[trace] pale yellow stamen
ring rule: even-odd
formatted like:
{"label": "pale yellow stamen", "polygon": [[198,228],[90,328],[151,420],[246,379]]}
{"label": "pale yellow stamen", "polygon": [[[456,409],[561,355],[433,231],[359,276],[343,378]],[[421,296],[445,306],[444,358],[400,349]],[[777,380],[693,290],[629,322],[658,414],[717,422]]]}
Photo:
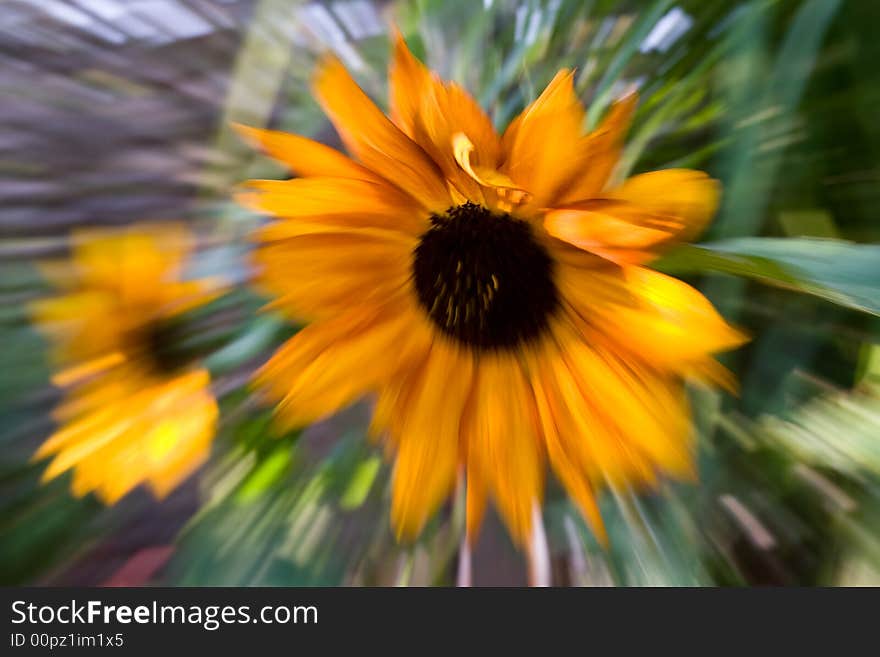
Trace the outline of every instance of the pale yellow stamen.
{"label": "pale yellow stamen", "polygon": [[475,149],[474,145],[464,133],[458,132],[453,135],[452,143],[454,158],[461,168],[474,180],[481,185],[495,190],[504,209],[508,210],[527,201],[531,195],[525,190],[517,186],[512,179],[495,169],[474,164],[471,159]]}

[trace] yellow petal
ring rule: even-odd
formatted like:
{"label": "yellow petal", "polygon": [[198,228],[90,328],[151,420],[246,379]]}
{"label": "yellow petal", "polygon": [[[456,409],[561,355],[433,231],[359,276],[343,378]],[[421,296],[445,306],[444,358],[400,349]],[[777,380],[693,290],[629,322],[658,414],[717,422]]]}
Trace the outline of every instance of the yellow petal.
{"label": "yellow petal", "polygon": [[91,359],[61,371],[52,376],[52,383],[57,386],[62,387],[66,387],[80,382],[86,379],[96,376],[115,366],[125,362],[125,357],[120,351],[115,351],[106,355]]}
{"label": "yellow petal", "polygon": [[30,315],[43,333],[53,340],[53,355],[58,362],[66,364],[97,358],[110,352],[123,350],[125,343],[125,332],[131,319],[120,312],[119,300],[111,291],[84,288],[63,295],[34,302],[28,306]]}
{"label": "yellow petal", "polygon": [[44,474],[44,479],[50,479],[69,469],[74,468],[72,487],[74,494],[81,496],[94,491],[104,503],[113,504],[139,484],[148,483],[159,496],[165,495],[178,485],[198,467],[208,455],[219,411],[208,387],[210,378],[205,370],[196,370],[165,380],[148,380],[129,370],[122,379],[110,377],[94,386],[79,405],[80,413],[57,432],[41,449],[37,456],[56,455]]}
{"label": "yellow petal", "polygon": [[163,317],[173,317],[190,311],[214,300],[219,297],[227,286],[226,282],[217,277],[207,277],[200,279],[166,283],[161,289],[161,307],[159,311]]}
{"label": "yellow petal", "polygon": [[83,284],[101,289],[116,290],[125,304],[133,305],[153,303],[163,283],[179,277],[183,261],[191,247],[189,238],[182,226],[175,224],[145,225],[131,227],[121,231],[95,230],[89,229],[77,231],[74,235],[74,258]]}
{"label": "yellow petal", "polygon": [[178,486],[206,461],[209,455],[219,411],[216,400],[204,389],[181,398],[174,412],[166,412],[164,422],[157,425],[154,433],[145,436],[145,463],[149,465],[147,481],[157,498],[162,499]]}

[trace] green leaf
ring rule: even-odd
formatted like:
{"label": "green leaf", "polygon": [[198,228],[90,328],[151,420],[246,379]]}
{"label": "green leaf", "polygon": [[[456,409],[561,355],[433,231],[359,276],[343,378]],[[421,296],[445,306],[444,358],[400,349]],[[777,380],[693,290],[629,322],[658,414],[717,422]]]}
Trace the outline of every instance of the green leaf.
{"label": "green leaf", "polygon": [[656,0],[649,8],[642,12],[627,33],[607,68],[596,89],[593,101],[590,105],[587,116],[588,127],[592,129],[596,127],[600,118],[612,99],[613,85],[622,75],[631,59],[638,51],[639,46],[654,28],[659,20],[672,4],[671,0]]}
{"label": "green leaf", "polygon": [[359,463],[339,501],[340,508],[347,510],[354,510],[363,504],[372,488],[381,465],[381,459],[376,456],[371,456]]}
{"label": "green leaf", "polygon": [[247,502],[255,500],[267,491],[284,477],[288,470],[292,460],[292,453],[287,445],[282,445],[261,462],[251,473],[243,483],[237,494],[237,500]]}
{"label": "green leaf", "polygon": [[284,323],[277,317],[270,315],[263,315],[254,320],[244,333],[215,352],[205,359],[205,366],[214,374],[229,371],[249,360],[256,357],[269,348],[277,338],[279,333],[285,328]]}
{"label": "green leaf", "polygon": [[720,272],[753,278],[771,284],[811,294],[840,305],[880,316],[880,245],[854,243],[841,240],[806,238],[738,238],[699,245],[683,246],[654,263],[658,270],[673,274]]}
{"label": "green leaf", "polygon": [[743,10],[737,12],[729,38],[729,49],[721,75],[722,87],[726,89],[729,123],[725,131],[734,136],[723,167],[728,171],[724,177],[725,191],[722,213],[712,228],[712,235],[727,237],[759,233],[766,216],[767,204],[782,161],[782,150],[763,151],[768,142],[789,130],[802,99],[805,86],[817,62],[826,33],[840,5],[840,0],[808,0],[800,5],[787,29],[783,41],[772,61],[767,10],[776,7],[772,3],[754,2],[743,6]]}

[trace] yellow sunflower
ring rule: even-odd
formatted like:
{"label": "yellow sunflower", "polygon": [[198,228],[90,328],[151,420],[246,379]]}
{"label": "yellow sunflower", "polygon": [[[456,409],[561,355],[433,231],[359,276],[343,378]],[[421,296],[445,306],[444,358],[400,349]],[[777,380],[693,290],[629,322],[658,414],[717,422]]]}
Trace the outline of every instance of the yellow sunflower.
{"label": "yellow sunflower", "polygon": [[72,490],[78,497],[93,491],[104,503],[114,503],[139,484],[146,483],[160,499],[182,482],[208,455],[219,412],[209,388],[210,378],[207,370],[178,362],[173,351],[175,317],[208,301],[214,294],[215,284],[206,280],[181,281],[181,266],[189,250],[186,231],[176,225],[137,226],[121,231],[83,231],[75,234],[72,262],[45,266],[48,278],[60,291],[59,295],[33,304],[32,317],[53,342],[53,357],[60,367],[52,381],[66,390],[64,400],[53,413],[61,427],[41,446],[34,458],[54,457],[43,475],[46,481],[74,467]]}
{"label": "yellow sunflower", "polygon": [[683,378],[729,382],[729,374],[710,356],[744,341],[696,289],[642,266],[662,247],[700,232],[717,207],[719,184],[701,172],[677,169],[638,175],[617,186],[611,177],[636,100],[632,95],[617,103],[596,131],[583,134],[585,110],[573,89],[573,72],[562,69],[540,96],[499,137],[488,117],[462,87],[436,78],[412,54],[397,33],[390,73],[390,119],[372,102],[335,58],[324,59],[314,78],[314,92],[352,157],[300,136],[242,127],[242,132],[300,177],[283,181],[249,181],[242,202],[279,219],[258,231],[259,283],[275,297],[274,307],[309,325],[279,349],[258,375],[257,382],[277,404],[278,418],[290,425],[302,425],[322,418],[368,393],[377,395],[372,429],[395,457],[391,517],[399,535],[414,537],[453,489],[459,476],[466,478],[468,533],[473,538],[491,498],[517,541],[526,542],[541,499],[548,463],[600,537],[604,536],[595,496],[601,485],[651,485],[659,475],[692,476],[692,434]]}

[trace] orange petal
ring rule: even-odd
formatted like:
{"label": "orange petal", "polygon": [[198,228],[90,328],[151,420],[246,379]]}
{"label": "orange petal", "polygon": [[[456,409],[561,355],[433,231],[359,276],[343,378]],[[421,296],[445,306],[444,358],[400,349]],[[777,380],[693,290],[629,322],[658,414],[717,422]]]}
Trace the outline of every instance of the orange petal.
{"label": "orange petal", "polygon": [[641,267],[610,268],[604,271],[579,269],[562,264],[557,276],[562,294],[586,325],[593,326],[634,356],[656,368],[688,375],[711,375],[709,379],[718,379],[719,370],[711,364],[713,354],[734,348],[746,341],[746,336],[729,325],[700,292],[683,282],[655,271]]}
{"label": "orange petal", "polygon": [[325,60],[319,67],[314,78],[314,93],[350,151],[367,167],[403,189],[430,211],[443,211],[450,205],[448,190],[438,168],[423,150],[387,118],[357,84],[338,60],[332,57]]}
{"label": "orange petal", "polygon": [[399,536],[414,538],[438,507],[449,495],[455,485],[460,453],[459,447],[461,416],[470,393],[474,359],[458,347],[439,338],[433,344],[430,353],[407,398],[407,403],[399,409],[402,414],[400,432],[395,442],[397,447],[394,470],[391,515],[393,524]]}
{"label": "orange petal", "polygon": [[583,473],[585,469],[593,483],[605,481],[615,486],[633,486],[654,485],[659,471],[679,477],[691,477],[693,470],[691,454],[692,438],[689,423],[689,413],[681,384],[675,376],[659,373],[636,360],[630,360],[622,349],[610,349],[608,341],[597,335],[588,336],[561,320],[553,331],[559,345],[558,356],[551,356],[544,377],[547,392],[568,462]]}
{"label": "orange petal", "polygon": [[236,130],[246,138],[266,151],[268,155],[286,165],[298,176],[317,176],[339,178],[351,178],[373,182],[382,182],[381,177],[355,162],[338,151],[318,142],[301,136],[278,131],[261,129],[235,124]]}
{"label": "orange petal", "polygon": [[672,236],[677,241],[690,241],[700,234],[717,209],[720,197],[720,184],[703,172],[685,169],[666,169],[643,174],[632,177],[619,186],[607,191],[603,196],[607,198],[620,200],[649,214],[664,218],[670,221],[669,229],[676,229]]}
{"label": "orange petal", "polygon": [[631,93],[616,102],[602,122],[595,130],[579,141],[578,153],[574,161],[571,178],[567,181],[559,199],[559,203],[566,203],[598,197],[608,183],[618,162],[625,135],[631,122],[638,100],[637,94]]}
{"label": "orange petal", "polygon": [[615,326],[613,330],[620,329],[619,337],[649,357],[649,362],[666,363],[676,361],[687,362],[699,356],[729,350],[747,342],[745,334],[731,327],[700,292],[682,281],[649,269],[638,267],[630,267],[624,269],[627,288],[636,298],[637,306],[632,310],[621,308],[609,314],[608,318]]}
{"label": "orange petal", "polygon": [[602,200],[592,200],[549,211],[544,217],[544,226],[549,234],[574,246],[620,264],[638,264],[651,259],[653,250],[682,230],[681,222],[674,217],[652,215],[640,207],[622,202]]}
{"label": "orange petal", "polygon": [[244,192],[238,195],[239,202],[257,211],[273,214],[281,217],[336,227],[366,227],[400,231],[415,235],[421,234],[427,226],[427,218],[410,197],[388,184],[345,178],[322,178],[315,177],[281,181],[267,180],[253,180],[248,182]]}
{"label": "orange petal", "polygon": [[532,509],[543,497],[544,456],[538,436],[537,420],[530,388],[519,363],[514,357],[498,354],[490,354],[480,360],[474,390],[462,428],[466,440],[469,478],[479,486],[485,485],[515,540],[525,545],[529,538],[532,525]]}
{"label": "orange petal", "polygon": [[480,203],[488,203],[482,191],[459,167],[455,157],[454,137],[458,134],[465,135],[473,147],[472,163],[490,170],[497,169],[500,151],[500,141],[489,118],[469,94],[455,83],[445,83],[435,76],[412,55],[399,32],[396,32],[390,76],[392,115],[403,130],[409,135],[428,153],[459,192],[468,199]]}
{"label": "orange petal", "polygon": [[700,233],[717,208],[719,195],[719,184],[702,172],[679,169],[671,169],[642,174],[629,179],[621,185],[603,193],[603,198],[578,202],[550,211],[545,216],[545,227],[550,234],[572,245],[621,264],[639,264],[654,258],[660,250],[676,241],[690,240]]}
{"label": "orange petal", "polygon": [[[683,385],[677,377],[663,374],[627,356],[622,350],[609,348],[596,341],[588,347],[582,340],[578,346],[569,345],[564,356],[582,393],[596,404],[602,404],[598,409],[607,433],[597,443],[598,463],[617,464],[622,457],[637,465],[642,459],[653,469],[680,478],[691,478],[693,474],[693,461],[692,457],[693,435],[690,424],[690,413]],[[613,471],[613,465],[603,466],[603,474]],[[644,477],[646,483],[652,483],[653,474]]]}
{"label": "orange petal", "polygon": [[[576,443],[584,439],[582,436],[561,432],[559,426],[565,427],[561,419],[562,410],[559,406],[558,395],[553,388],[555,384],[555,377],[549,367],[549,359],[542,359],[543,354],[539,354],[537,360],[533,362],[530,379],[542,432],[550,463],[557,476],[576,504],[597,538],[603,545],[607,545],[607,535],[599,509],[593,485],[591,481],[589,468],[585,467],[582,455]],[[550,348],[556,348],[554,343]]]}
{"label": "orange petal", "polygon": [[399,128],[411,138],[415,138],[415,127],[417,123],[422,99],[432,82],[430,71],[414,57],[404,40],[402,33],[395,27],[393,31],[393,52],[389,72],[390,112],[392,118]]}
{"label": "orange petal", "polygon": [[429,336],[419,329],[419,318],[403,304],[396,303],[378,307],[359,306],[332,319],[311,324],[283,345],[258,374],[256,383],[273,399],[280,400],[277,407],[279,419],[288,426],[303,426],[326,416],[346,406],[377,387],[427,349]]}
{"label": "orange petal", "polygon": [[411,254],[416,243],[414,239],[398,233],[375,231],[371,233],[345,232],[327,232],[307,234],[267,244],[257,250],[254,259],[259,268],[259,283],[275,298],[270,307],[284,309],[288,315],[298,320],[312,321],[337,315],[358,304],[383,302],[407,292],[410,275]]}
{"label": "orange petal", "polygon": [[504,164],[501,170],[534,196],[534,205],[544,207],[553,201],[563,185],[570,179],[581,148],[580,139],[585,111],[573,87],[573,71],[560,70],[541,95],[514,120],[503,135],[502,142]]}

